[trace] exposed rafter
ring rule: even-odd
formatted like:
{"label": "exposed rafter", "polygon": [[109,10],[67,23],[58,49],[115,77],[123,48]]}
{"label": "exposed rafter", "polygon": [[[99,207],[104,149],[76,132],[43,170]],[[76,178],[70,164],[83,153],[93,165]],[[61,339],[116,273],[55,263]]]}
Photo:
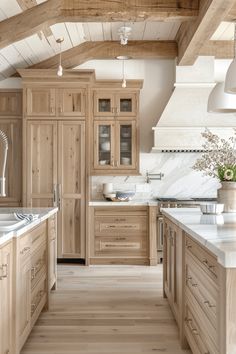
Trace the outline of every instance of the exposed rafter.
{"label": "exposed rafter", "polygon": [[176,37],[178,44],[178,53],[179,51],[178,64],[181,65],[192,65],[201,51],[201,49],[205,42],[208,42],[222,20],[223,22],[230,10],[235,4],[235,0],[200,0],[199,14],[196,20],[190,23],[185,22],[181,26],[178,32]]}
{"label": "exposed rafter", "polygon": [[199,55],[206,56],[213,56],[217,59],[230,59],[234,57],[234,46],[233,41],[229,41],[223,40],[215,41],[211,40],[206,42],[205,43],[200,50]]}
{"label": "exposed rafter", "polygon": [[198,14],[198,0],[113,0],[109,1],[105,0],[95,0],[92,2],[85,0],[49,0],[38,5],[28,9],[22,13],[7,19],[0,22],[0,48],[4,47],[40,31],[44,28],[53,24],[67,21],[72,22],[104,22],[119,21],[123,22],[136,21],[181,20],[187,20],[195,18]]}
{"label": "exposed rafter", "polygon": [[[62,53],[62,66],[66,69],[71,69],[89,60],[96,59],[113,59],[120,55],[127,55],[135,59],[168,59],[177,57],[177,44],[173,41],[129,41],[128,45],[122,47],[118,41],[103,41],[101,42],[86,42],[76,47],[70,49]],[[48,68],[57,68],[59,60],[59,55],[55,55],[55,56],[32,66],[29,68],[39,68],[43,69]]]}
{"label": "exposed rafter", "polygon": [[[18,3],[22,10],[24,11],[28,9],[38,5],[37,1],[35,0],[17,0]],[[52,35],[52,31],[51,31],[50,27],[46,27],[42,29],[42,32],[37,33],[41,40],[42,34],[43,33],[45,36],[46,37],[48,37]]]}

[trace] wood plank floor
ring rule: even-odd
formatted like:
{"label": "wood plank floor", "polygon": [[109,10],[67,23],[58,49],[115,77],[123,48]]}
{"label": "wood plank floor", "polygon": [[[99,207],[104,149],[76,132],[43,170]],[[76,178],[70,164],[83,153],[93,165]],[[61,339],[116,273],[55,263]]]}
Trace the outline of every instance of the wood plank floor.
{"label": "wood plank floor", "polygon": [[42,313],[22,351],[21,354],[126,354],[148,354],[152,353],[179,354],[191,354],[188,350],[181,350],[178,340],[178,333],[176,325],[166,299],[162,299],[162,267],[122,266],[97,266],[87,267],[71,265],[59,265],[58,270],[58,289],[52,293],[50,311]]}

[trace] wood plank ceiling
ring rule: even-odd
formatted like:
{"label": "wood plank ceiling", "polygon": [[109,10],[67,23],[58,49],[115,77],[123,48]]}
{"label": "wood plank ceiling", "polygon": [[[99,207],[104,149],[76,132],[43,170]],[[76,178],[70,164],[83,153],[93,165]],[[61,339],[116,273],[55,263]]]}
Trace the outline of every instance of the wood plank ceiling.
{"label": "wood plank ceiling", "polygon": [[[118,21],[115,17],[115,23],[111,19],[92,22],[77,22],[73,16],[83,17],[81,9],[85,8],[90,1],[80,0],[80,8],[78,9],[78,0],[61,0],[65,8],[63,14],[65,21],[51,24],[44,22],[41,27],[28,36],[1,47],[4,35],[0,30],[0,80],[15,74],[17,68],[38,67],[55,67],[58,60],[59,46],[56,42],[56,38],[63,37],[62,49],[63,53],[62,58],[64,67],[70,68],[90,59],[109,59],[119,54],[119,42],[118,29],[125,24],[133,29],[129,39],[130,46],[129,51],[135,58],[169,57],[175,57],[177,53],[176,43],[172,41],[179,37],[184,38],[184,45],[179,50],[182,59],[186,54],[185,49],[197,43],[202,35],[194,38],[194,30],[190,39],[186,37],[186,32],[196,21],[201,22],[197,16],[196,6],[192,6],[192,10],[180,11],[168,10],[160,8],[164,3],[175,4],[177,1],[156,1],[157,5],[152,5],[156,2],[152,0],[147,1],[150,5],[149,13],[142,18],[142,11],[135,10],[133,17],[135,21]],[[27,13],[27,10],[44,2],[51,3],[56,0],[0,0],[0,28],[2,23],[8,25],[6,19],[13,19],[23,12]],[[210,46],[202,43],[198,53],[194,53],[193,57],[198,54],[206,55],[217,51],[218,41],[233,41],[233,24],[228,22],[214,24],[216,30],[211,38],[214,44]],[[205,3],[203,17],[206,13],[209,22],[208,8],[213,4],[215,8],[209,14],[215,13],[221,19],[231,7],[228,3],[223,14],[219,14],[220,7],[216,4],[221,0],[199,0],[200,4]],[[177,2],[184,4],[196,3],[195,0],[183,0]],[[125,11],[119,18],[128,19]],[[154,10],[154,6],[159,8],[158,17]],[[227,52],[229,57],[232,51],[230,45]],[[236,1],[228,0],[220,1],[224,3],[231,1],[232,5]],[[191,61],[191,52],[188,52],[188,61]],[[124,47],[121,46],[121,54],[124,54]],[[130,1],[135,4],[143,1]],[[88,55],[83,54],[86,48]],[[90,11],[91,16],[97,17]],[[116,41],[111,44],[107,41]],[[103,14],[97,13],[101,18]],[[123,0],[118,0],[118,4]],[[185,64],[184,59],[181,64]],[[166,44],[166,50],[163,49]],[[90,42],[98,42],[93,44]]]}

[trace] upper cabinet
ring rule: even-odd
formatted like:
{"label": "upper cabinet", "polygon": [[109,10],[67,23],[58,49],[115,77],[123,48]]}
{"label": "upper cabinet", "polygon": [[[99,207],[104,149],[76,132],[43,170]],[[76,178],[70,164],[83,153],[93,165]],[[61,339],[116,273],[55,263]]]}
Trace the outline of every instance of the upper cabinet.
{"label": "upper cabinet", "polygon": [[[0,128],[6,135],[8,139],[8,150],[5,175],[6,181],[6,197],[0,197],[0,206],[18,206],[21,204],[22,190],[22,124],[22,90],[0,90]],[[3,154],[0,153],[0,166],[2,166],[3,160]],[[0,151],[3,143],[0,140]]]}
{"label": "upper cabinet", "polygon": [[39,87],[34,87],[30,88],[27,88],[26,101],[27,99],[26,113],[27,115],[32,116],[55,116],[56,112],[56,110],[55,89],[51,88]]}
{"label": "upper cabinet", "polygon": [[67,116],[72,117],[84,117],[85,113],[85,89],[69,88],[59,88],[35,87],[31,87],[26,89],[27,90],[26,97],[26,115],[32,117],[34,116],[39,117]]}
{"label": "upper cabinet", "polygon": [[83,89],[71,88],[67,88],[65,89],[59,89],[59,115],[66,116],[84,116],[85,114],[85,90]]}
{"label": "upper cabinet", "polygon": [[103,118],[108,117],[125,117],[123,118],[131,117],[135,117],[138,112],[138,99],[136,93],[128,92],[112,92],[108,89],[107,92],[97,90],[94,93],[94,116]]}
{"label": "upper cabinet", "polygon": [[5,116],[3,117],[10,116],[21,116],[22,114],[22,95],[21,90],[14,91],[12,90],[3,90],[5,91],[0,91],[0,116]]}
{"label": "upper cabinet", "polygon": [[91,139],[93,148],[91,170],[91,175],[102,175],[111,174],[126,175],[128,174],[135,175],[139,174],[139,92],[143,82],[137,81],[131,86],[121,90],[120,85],[115,81],[107,82],[105,87],[103,82],[101,87],[97,87],[92,91],[93,103],[93,114],[92,118],[93,126],[91,130]]}

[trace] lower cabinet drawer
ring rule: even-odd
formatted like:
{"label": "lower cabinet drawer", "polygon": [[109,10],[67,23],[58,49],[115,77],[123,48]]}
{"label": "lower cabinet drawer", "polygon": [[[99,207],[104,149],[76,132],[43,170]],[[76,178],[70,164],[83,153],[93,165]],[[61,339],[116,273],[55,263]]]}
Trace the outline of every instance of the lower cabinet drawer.
{"label": "lower cabinet drawer", "polygon": [[211,277],[216,284],[218,284],[219,278],[219,272],[218,265],[216,257],[215,257],[208,252],[190,237],[186,235],[185,247],[187,252],[193,256],[198,263],[201,268]]}
{"label": "lower cabinet drawer", "polygon": [[44,276],[40,281],[32,292],[31,299],[31,327],[33,326],[43,308],[46,303],[47,293],[47,285],[46,276]]}
{"label": "lower cabinet drawer", "polygon": [[[218,342],[217,332],[215,328],[211,324],[206,316],[204,312],[200,307],[188,289],[186,289],[186,295],[185,293],[186,298],[185,309],[185,324],[186,336],[189,342],[190,346],[192,341],[194,340],[199,349],[200,353],[205,354],[219,354],[218,347],[219,347]],[[196,352],[192,349],[194,354]]]}
{"label": "lower cabinet drawer", "polygon": [[47,259],[46,256],[47,256],[46,249],[46,243],[42,244],[38,251],[37,251],[32,255],[31,262],[31,288],[33,289],[43,275],[44,274],[46,274]]}
{"label": "lower cabinet drawer", "polygon": [[195,354],[216,354],[212,352],[211,352],[208,347],[205,343],[203,338],[202,337],[201,329],[196,320],[194,316],[188,306],[187,304],[186,306],[185,311],[185,320],[184,325],[185,333],[192,351]]}
{"label": "lower cabinet drawer", "polygon": [[147,256],[147,241],[145,237],[132,237],[118,236],[116,237],[95,237],[95,256],[103,255],[112,256]]}
{"label": "lower cabinet drawer", "polygon": [[47,234],[46,226],[46,222],[44,222],[38,226],[30,232],[32,247],[32,252],[33,252],[38,249],[41,244],[46,242]]}
{"label": "lower cabinet drawer", "polygon": [[147,216],[127,216],[111,216],[95,217],[95,236],[114,235],[118,235],[116,234],[123,235],[129,233],[129,235],[142,235],[147,233]]}
{"label": "lower cabinet drawer", "polygon": [[192,258],[192,257],[187,254],[186,257],[186,291],[190,292],[196,300],[215,329],[217,328],[217,301],[219,297],[219,293],[217,288],[211,278],[206,274],[204,272]]}

